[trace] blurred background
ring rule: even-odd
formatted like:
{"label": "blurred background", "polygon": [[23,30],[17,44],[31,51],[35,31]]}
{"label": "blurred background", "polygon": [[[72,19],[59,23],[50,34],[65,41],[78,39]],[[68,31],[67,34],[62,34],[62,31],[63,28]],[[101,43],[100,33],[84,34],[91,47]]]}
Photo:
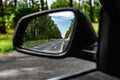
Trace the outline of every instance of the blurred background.
{"label": "blurred background", "polygon": [[68,7],[73,7],[78,9],[84,12],[88,17],[91,21],[93,25],[93,29],[94,28],[97,36],[98,32],[98,26],[99,18],[101,7],[100,2],[99,4],[99,0],[0,0],[0,54],[4,54],[14,51],[13,45],[12,42],[13,35],[16,27],[16,25],[18,21],[22,16],[36,12],[45,10],[49,10],[57,8]]}

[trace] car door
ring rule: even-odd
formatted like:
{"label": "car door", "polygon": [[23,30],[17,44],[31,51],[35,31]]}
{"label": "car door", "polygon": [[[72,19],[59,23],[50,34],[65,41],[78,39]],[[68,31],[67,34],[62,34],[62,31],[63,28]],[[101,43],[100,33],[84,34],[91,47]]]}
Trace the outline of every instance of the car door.
{"label": "car door", "polygon": [[[85,61],[84,67],[86,66],[85,72],[86,70],[86,69],[91,71],[91,69],[96,69],[95,66],[97,47],[97,37],[90,21],[86,15],[81,11],[77,9],[73,8],[58,8],[60,9],[51,10],[40,12],[38,12],[28,15],[25,16],[20,19],[17,25],[16,31],[14,36],[13,41],[14,48],[18,51],[26,54],[50,58],[57,59],[71,58],[71,61],[73,61],[72,57],[79,59],[84,63],[84,59]],[[84,68],[82,71],[82,69],[79,71],[77,71],[73,73],[65,74],[67,78],[67,76],[74,75],[79,73],[84,72]],[[87,63],[90,64],[91,67],[87,67]],[[67,31],[65,32],[63,31],[62,29],[63,29]],[[48,37],[46,34],[46,33],[49,35]],[[57,36],[53,35],[56,34]],[[68,72],[71,71],[70,69]],[[67,29],[67,30],[65,29],[66,27]],[[56,33],[54,32],[55,30],[56,32]],[[59,61],[58,65],[60,63]],[[81,62],[80,62],[81,64],[83,63]],[[92,66],[93,64],[93,68]]]}

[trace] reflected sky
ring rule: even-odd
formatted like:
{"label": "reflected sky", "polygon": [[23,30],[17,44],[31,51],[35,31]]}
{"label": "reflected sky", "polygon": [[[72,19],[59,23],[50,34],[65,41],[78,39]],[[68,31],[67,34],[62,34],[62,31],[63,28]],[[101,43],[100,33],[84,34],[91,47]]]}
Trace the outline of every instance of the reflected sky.
{"label": "reflected sky", "polygon": [[69,11],[65,11],[67,12],[62,12],[50,14],[50,15],[52,19],[58,27],[62,34],[63,39],[66,33],[69,29],[70,26],[72,22],[72,19],[74,19],[74,13]]}

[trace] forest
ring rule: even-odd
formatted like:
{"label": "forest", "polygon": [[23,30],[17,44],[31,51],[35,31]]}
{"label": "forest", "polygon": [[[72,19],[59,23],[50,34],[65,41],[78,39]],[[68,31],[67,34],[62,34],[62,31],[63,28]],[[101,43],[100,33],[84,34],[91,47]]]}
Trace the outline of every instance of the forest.
{"label": "forest", "polygon": [[[99,0],[54,0],[54,2],[50,5],[48,5],[50,0],[0,0],[0,53],[5,53],[11,51],[15,50],[14,49],[12,45],[12,39],[16,26],[17,23],[19,19],[25,15],[40,11],[54,9],[64,7],[72,7],[76,8],[80,10],[87,15],[89,19],[90,19],[92,23],[96,23],[96,25],[99,21],[99,18],[101,6],[99,2]],[[50,24],[55,26],[54,24],[50,23],[44,23],[48,25]],[[54,27],[56,31],[60,34],[57,28],[55,27]],[[62,36],[58,36],[59,39]],[[51,17],[46,17],[48,19]],[[46,16],[42,16],[44,17]]]}

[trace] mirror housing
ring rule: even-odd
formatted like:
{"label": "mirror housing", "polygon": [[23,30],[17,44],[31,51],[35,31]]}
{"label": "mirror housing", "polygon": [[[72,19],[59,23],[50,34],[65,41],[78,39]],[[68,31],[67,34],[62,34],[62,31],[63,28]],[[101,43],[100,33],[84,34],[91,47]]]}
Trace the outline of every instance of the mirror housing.
{"label": "mirror housing", "polygon": [[[90,45],[95,43],[97,40],[97,38],[94,30],[92,26],[90,21],[84,13],[77,9],[73,8],[58,8],[60,9],[49,10],[38,12],[33,13],[25,16],[21,18],[18,22],[17,27],[16,25],[16,29],[13,39],[13,45],[15,49],[16,50],[20,52],[29,54],[34,55],[44,56],[48,57],[52,57],[56,58],[60,57],[75,56],[80,55],[81,50]],[[71,33],[70,40],[68,45],[64,51],[57,54],[49,52],[41,52],[28,49],[21,46],[23,43],[23,39],[26,29],[27,26],[31,19],[35,18],[36,17],[46,15],[52,13],[62,12],[65,11],[70,11],[74,13],[75,17],[75,21],[73,29]]]}

